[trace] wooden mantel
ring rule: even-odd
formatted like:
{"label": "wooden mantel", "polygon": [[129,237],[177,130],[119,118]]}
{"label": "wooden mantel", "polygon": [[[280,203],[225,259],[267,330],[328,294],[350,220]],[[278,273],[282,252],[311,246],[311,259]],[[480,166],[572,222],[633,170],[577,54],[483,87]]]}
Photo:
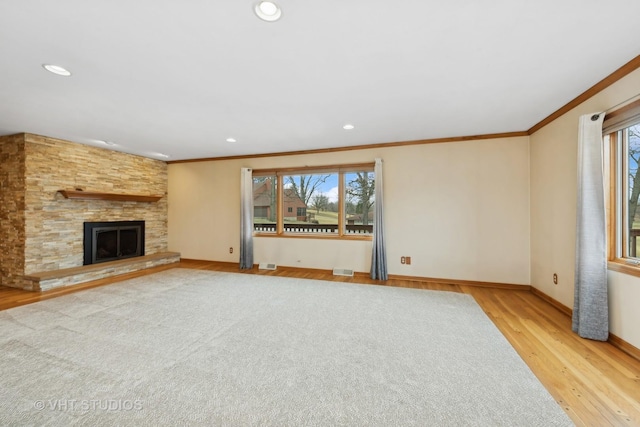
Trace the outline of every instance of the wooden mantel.
{"label": "wooden mantel", "polygon": [[156,202],[162,198],[162,195],[146,195],[126,194],[114,193],[96,192],[72,190],[58,190],[58,192],[68,199],[87,199],[96,200],[119,201],[153,202]]}

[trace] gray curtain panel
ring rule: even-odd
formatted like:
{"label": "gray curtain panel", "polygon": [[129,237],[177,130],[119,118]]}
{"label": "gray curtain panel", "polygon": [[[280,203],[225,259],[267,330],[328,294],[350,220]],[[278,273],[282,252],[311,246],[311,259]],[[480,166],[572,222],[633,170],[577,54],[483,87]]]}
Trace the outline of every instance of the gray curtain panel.
{"label": "gray curtain panel", "polygon": [[[605,204],[604,192],[602,124],[605,114],[596,115],[591,114],[580,117],[579,126],[578,155],[578,174],[575,279],[575,287],[572,328],[581,337],[595,340],[606,341],[609,333],[608,316],[608,296]],[[598,120],[591,120],[597,116]]]}
{"label": "gray curtain panel", "polygon": [[375,159],[375,165],[374,169],[375,179],[374,198],[375,196],[374,211],[373,238],[372,259],[370,275],[371,279],[387,280],[388,278],[384,223],[383,179],[382,164],[382,159]]}
{"label": "gray curtain panel", "polygon": [[241,218],[240,241],[240,269],[249,269],[253,268],[253,190],[252,169],[248,168],[241,168]]}

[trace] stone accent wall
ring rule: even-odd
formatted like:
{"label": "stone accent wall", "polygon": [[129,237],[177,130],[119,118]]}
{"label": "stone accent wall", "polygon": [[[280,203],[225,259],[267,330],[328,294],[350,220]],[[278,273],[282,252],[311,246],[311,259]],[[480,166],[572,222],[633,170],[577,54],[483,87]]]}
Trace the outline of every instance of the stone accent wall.
{"label": "stone accent wall", "polygon": [[24,138],[19,135],[0,137],[0,285],[11,285],[20,280],[24,272],[25,261],[24,257],[25,247],[25,191],[26,187],[25,172],[25,161]]}
{"label": "stone accent wall", "polygon": [[[107,221],[142,220],[146,221],[145,248],[146,255],[167,251],[167,166],[165,162],[119,152],[31,134],[22,134],[12,137],[4,137],[4,142],[13,137],[11,145],[23,146],[23,154],[19,154],[19,148],[3,149],[9,156],[18,158],[12,163],[18,163],[22,155],[24,163],[24,190],[23,203],[24,229],[22,237],[10,237],[17,230],[5,230],[3,225],[0,240],[11,239],[10,257],[3,256],[3,268],[19,271],[21,266],[8,267],[22,252],[23,262],[21,275],[81,266],[83,262],[83,222],[88,221]],[[86,191],[165,196],[155,203],[66,199],[57,192],[62,189],[73,190],[80,188]],[[18,287],[24,286],[15,276],[5,276],[3,271],[3,285]],[[15,200],[20,200],[20,196],[14,194]],[[16,165],[16,175],[20,174]]]}

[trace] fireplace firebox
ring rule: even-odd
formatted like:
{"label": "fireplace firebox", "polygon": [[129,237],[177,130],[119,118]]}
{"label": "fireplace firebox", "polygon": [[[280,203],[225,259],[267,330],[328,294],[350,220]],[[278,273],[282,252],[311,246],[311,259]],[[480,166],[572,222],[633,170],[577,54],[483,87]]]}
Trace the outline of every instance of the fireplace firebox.
{"label": "fireplace firebox", "polygon": [[93,264],[144,255],[145,239],[145,221],[112,221],[110,222],[84,222],[84,265]]}

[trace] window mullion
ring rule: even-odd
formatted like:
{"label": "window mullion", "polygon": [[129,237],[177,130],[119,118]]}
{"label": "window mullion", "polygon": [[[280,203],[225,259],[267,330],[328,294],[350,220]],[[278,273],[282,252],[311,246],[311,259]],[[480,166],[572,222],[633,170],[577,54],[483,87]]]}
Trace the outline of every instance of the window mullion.
{"label": "window mullion", "polygon": [[283,198],[283,175],[277,175],[277,196],[276,203],[277,207],[276,210],[277,214],[276,215],[276,234],[281,235],[284,231],[283,219],[284,215]]}
{"label": "window mullion", "polygon": [[628,150],[626,146],[627,142],[625,136],[624,131],[620,131],[615,133],[619,140],[618,145],[620,153],[619,165],[620,165],[618,178],[619,186],[619,201],[618,206],[620,210],[618,217],[620,219],[619,223],[620,249],[621,256],[624,258],[629,257],[628,244],[629,233],[627,225],[628,223],[628,162]]}
{"label": "window mullion", "polygon": [[618,239],[616,230],[617,224],[617,176],[617,164],[616,164],[618,153],[614,134],[603,134],[604,150],[605,157],[603,162],[605,175],[605,179],[608,184],[608,192],[605,196],[605,208],[607,235],[607,258],[610,262],[617,258]]}
{"label": "window mullion", "polygon": [[345,173],[341,171],[338,175],[338,228],[339,236],[343,236],[345,233],[345,203],[344,201],[346,192],[345,185]]}
{"label": "window mullion", "polygon": [[609,156],[608,169],[609,179],[609,210],[608,221],[609,231],[608,235],[610,240],[609,245],[609,259],[612,260],[622,257],[621,247],[623,240],[621,237],[621,213],[620,204],[622,191],[621,190],[622,183],[620,177],[620,171],[621,167],[620,162],[622,155],[620,143],[617,133],[613,133],[608,136],[609,140],[608,150]]}

